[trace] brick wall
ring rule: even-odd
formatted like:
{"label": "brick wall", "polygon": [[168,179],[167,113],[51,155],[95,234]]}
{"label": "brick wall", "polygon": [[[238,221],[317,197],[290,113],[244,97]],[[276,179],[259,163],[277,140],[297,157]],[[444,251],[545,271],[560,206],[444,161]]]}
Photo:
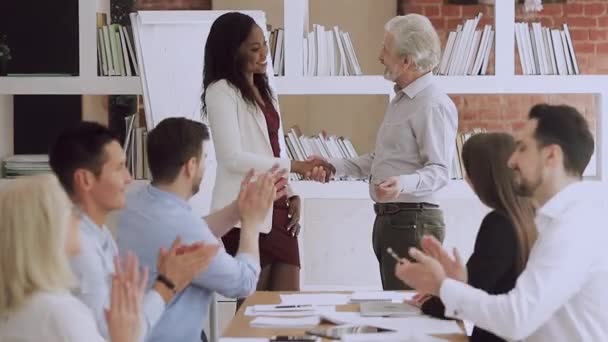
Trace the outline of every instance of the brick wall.
{"label": "brick wall", "polygon": [[[540,13],[528,14],[523,13],[523,5],[518,5],[516,9],[516,20],[528,22],[539,21],[545,26],[559,28],[563,23],[567,23],[570,29],[580,69],[582,74],[608,74],[608,0],[568,0],[560,4],[544,4],[544,9]],[[569,94],[551,95],[534,94],[535,95],[481,95],[451,96],[459,108],[460,122],[460,131],[466,131],[476,127],[483,127],[489,130],[500,130],[512,132],[522,125],[531,106],[540,102],[556,104],[564,103],[574,106],[585,115],[591,126],[595,129],[597,109],[594,96]],[[466,19],[473,18],[479,11],[483,13],[481,24],[494,24],[494,7],[486,5],[458,5],[444,4],[444,0],[402,0],[398,7],[399,14],[410,13],[418,13],[429,17],[438,32],[444,46],[447,39],[447,35]],[[514,46],[516,52],[515,61],[516,74],[522,74],[516,47]],[[494,74],[493,56],[491,56],[488,74]]]}

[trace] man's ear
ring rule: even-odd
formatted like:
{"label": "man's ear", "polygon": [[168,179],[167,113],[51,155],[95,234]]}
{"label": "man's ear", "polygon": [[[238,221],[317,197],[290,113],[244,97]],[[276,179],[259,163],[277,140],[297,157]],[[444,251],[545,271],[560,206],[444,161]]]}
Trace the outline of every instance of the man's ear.
{"label": "man's ear", "polygon": [[544,160],[547,166],[549,166],[553,168],[558,167],[563,167],[563,152],[560,146],[556,144],[552,144],[547,146],[543,149],[542,154]]}
{"label": "man's ear", "polygon": [[79,168],[74,172],[73,177],[73,187],[75,192],[78,190],[87,191],[91,189],[94,184],[95,180],[95,175],[89,170],[83,168]]}
{"label": "man's ear", "polygon": [[189,177],[193,177],[191,176],[195,175],[197,167],[199,162],[198,162],[197,158],[193,157],[189,159],[184,166],[185,167],[186,175]]}

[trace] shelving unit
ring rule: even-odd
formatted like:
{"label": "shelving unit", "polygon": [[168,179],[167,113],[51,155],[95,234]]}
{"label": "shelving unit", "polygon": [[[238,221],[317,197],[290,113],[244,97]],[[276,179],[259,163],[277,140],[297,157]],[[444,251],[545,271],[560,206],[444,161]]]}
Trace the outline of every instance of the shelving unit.
{"label": "shelving unit", "polygon": [[[546,76],[529,76],[515,75],[515,46],[514,33],[515,13],[514,0],[497,1],[495,6],[496,50],[495,75],[481,76],[437,76],[439,85],[449,94],[594,94],[597,99],[598,116],[597,121],[597,179],[604,181],[608,178],[608,154],[604,145],[604,136],[608,129],[608,120],[603,119],[608,113],[607,97],[608,91],[608,75]],[[142,94],[142,87],[139,77],[109,77],[97,76],[96,31],[94,23],[100,6],[93,1],[87,0],[79,0],[79,36],[80,76],[68,77],[0,77],[0,96],[10,96],[18,94]],[[309,20],[309,12],[310,4],[308,0],[283,0],[283,20],[285,32],[285,70],[286,76],[274,78],[274,84],[278,95],[386,95],[387,102],[393,94],[393,85],[378,75],[335,77],[302,77],[302,50],[301,41],[310,25]],[[0,124],[8,124],[11,113],[0,115]],[[336,194],[341,189],[356,186],[351,183],[342,183],[336,186]],[[5,105],[0,108],[6,110],[12,102],[4,98]],[[0,143],[9,145],[6,135],[0,138]],[[306,194],[305,188],[314,186],[305,182],[300,186]],[[184,12],[175,12],[175,16],[188,15]],[[7,154],[6,148],[1,148],[0,152]]]}

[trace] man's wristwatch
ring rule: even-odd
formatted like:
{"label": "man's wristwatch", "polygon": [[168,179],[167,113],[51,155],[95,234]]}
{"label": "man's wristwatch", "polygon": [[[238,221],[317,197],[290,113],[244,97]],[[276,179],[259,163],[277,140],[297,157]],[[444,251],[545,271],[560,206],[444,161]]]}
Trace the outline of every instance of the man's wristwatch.
{"label": "man's wristwatch", "polygon": [[169,278],[164,275],[160,273],[157,276],[156,281],[161,283],[163,284],[171,291],[175,294],[177,293],[177,289],[175,283],[169,279]]}

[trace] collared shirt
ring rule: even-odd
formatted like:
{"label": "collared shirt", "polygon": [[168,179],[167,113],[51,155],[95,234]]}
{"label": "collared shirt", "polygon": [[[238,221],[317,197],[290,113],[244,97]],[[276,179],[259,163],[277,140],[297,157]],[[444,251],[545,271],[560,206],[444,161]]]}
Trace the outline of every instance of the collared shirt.
{"label": "collared shirt", "polygon": [[416,80],[406,87],[400,90],[396,88],[396,96],[389,104],[377,135],[374,152],[354,159],[331,159],[332,164],[336,167],[337,176],[346,175],[362,178],[370,177],[370,197],[377,202],[374,186],[393,176],[400,176],[401,193],[395,202],[420,202],[439,203],[433,194],[448,183],[450,177],[449,172],[453,161],[458,123],[458,115],[456,107],[449,97],[434,84],[433,75],[429,72]]}
{"label": "collared shirt", "polygon": [[537,213],[538,238],[531,251],[530,257],[513,290],[503,295],[491,295],[454,280],[445,280],[441,287],[440,295],[446,307],[446,316],[473,321],[477,325],[507,339],[533,341],[608,341],[608,244],[608,231],[606,225],[606,209],[605,190],[596,183],[579,182],[567,186],[547,202]]}
{"label": "collared shirt", "polygon": [[[74,290],[74,295],[91,309],[98,327],[102,335],[108,339],[109,335],[104,310],[109,307],[111,295],[111,281],[114,270],[113,258],[118,255],[117,246],[109,230],[104,226],[100,227],[92,221],[90,217],[83,213],[81,217],[80,237],[81,253],[70,260],[72,270],[79,281],[79,287]],[[145,336],[159,319],[165,308],[164,300],[156,291],[152,290],[145,294],[143,302],[143,310],[142,335]]]}
{"label": "collared shirt", "polygon": [[[188,202],[174,194],[160,190],[150,184],[128,194],[126,207],[119,213],[117,239],[121,251],[133,251],[139,258],[142,265],[149,268],[151,285],[157,274],[157,260],[158,252],[161,247],[168,249],[179,234],[183,243],[205,242],[216,244],[220,243],[200,216],[193,212]],[[255,291],[260,271],[259,261],[247,254],[239,254],[235,257],[230,256],[224,249],[220,249],[206,271],[196,277],[189,286],[175,296],[168,306],[165,312],[148,337],[147,341],[199,341],[214,292],[230,298],[245,297]]]}

